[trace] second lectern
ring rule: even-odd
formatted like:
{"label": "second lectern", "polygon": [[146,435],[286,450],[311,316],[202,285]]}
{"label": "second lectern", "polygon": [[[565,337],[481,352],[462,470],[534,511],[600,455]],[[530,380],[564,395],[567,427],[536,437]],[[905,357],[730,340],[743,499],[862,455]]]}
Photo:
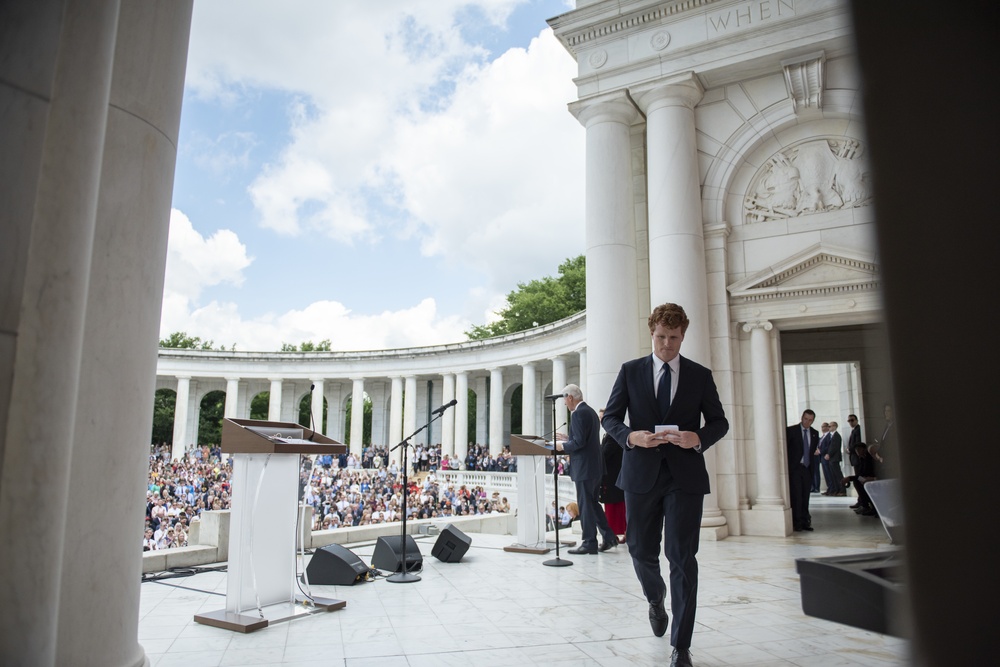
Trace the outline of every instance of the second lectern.
{"label": "second lectern", "polygon": [[546,541],[545,518],[545,459],[553,454],[553,446],[547,444],[543,437],[530,435],[511,435],[511,453],[517,456],[518,509],[517,524],[517,543],[503,549],[507,551],[540,554],[548,553],[550,549]]}

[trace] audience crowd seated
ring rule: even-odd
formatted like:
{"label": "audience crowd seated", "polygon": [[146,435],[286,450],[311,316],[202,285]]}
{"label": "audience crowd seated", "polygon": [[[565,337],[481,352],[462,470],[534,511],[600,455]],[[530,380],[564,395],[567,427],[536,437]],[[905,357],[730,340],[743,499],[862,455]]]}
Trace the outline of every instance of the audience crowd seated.
{"label": "audience crowd seated", "polygon": [[[371,525],[401,520],[403,478],[398,464],[390,459],[388,447],[368,446],[360,456],[347,453],[337,456],[304,457],[300,474],[300,497],[313,508],[313,530],[328,530],[346,526]],[[230,509],[231,458],[223,457],[220,446],[190,446],[181,459],[171,461],[171,447],[166,444],[153,444],[150,451],[146,515],[143,540],[143,551],[186,546],[189,527],[205,509]],[[440,484],[435,473],[438,469],[461,470],[459,458],[440,457],[440,444],[421,450],[421,454],[414,457],[415,472],[424,473],[421,480],[408,479],[407,518],[430,518],[505,513],[510,511],[509,500],[495,491],[490,497],[482,486],[456,488]],[[516,460],[507,448],[494,458],[487,447],[471,445],[466,464],[468,470],[516,472]]]}

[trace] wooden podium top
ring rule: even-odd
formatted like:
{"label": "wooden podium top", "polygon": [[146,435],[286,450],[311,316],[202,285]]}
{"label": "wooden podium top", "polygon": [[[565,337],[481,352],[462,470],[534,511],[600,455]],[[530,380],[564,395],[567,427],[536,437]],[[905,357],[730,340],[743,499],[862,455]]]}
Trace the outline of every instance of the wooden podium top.
{"label": "wooden podium top", "polygon": [[282,453],[315,455],[320,454],[339,454],[347,452],[347,446],[293,422],[284,422],[225,418],[222,427],[222,451],[226,453]]}
{"label": "wooden podium top", "polygon": [[547,456],[553,454],[553,446],[547,444],[543,437],[531,435],[515,435],[511,434],[511,454],[525,456]]}

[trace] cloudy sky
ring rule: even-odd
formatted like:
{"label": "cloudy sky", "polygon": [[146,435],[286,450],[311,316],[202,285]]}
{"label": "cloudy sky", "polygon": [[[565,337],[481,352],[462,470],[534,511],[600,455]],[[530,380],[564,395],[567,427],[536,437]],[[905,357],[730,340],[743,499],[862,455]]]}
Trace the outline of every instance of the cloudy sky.
{"label": "cloudy sky", "polygon": [[555,39],[545,21],[572,8],[574,0],[303,0],[298,1],[200,0],[194,7],[170,230],[161,337],[178,330],[238,350],[278,350],[282,344],[330,339],[334,350],[385,349],[462,341],[469,326],[485,322],[517,283],[556,273],[559,263],[584,251],[584,130],[565,108],[575,97],[573,59]]}

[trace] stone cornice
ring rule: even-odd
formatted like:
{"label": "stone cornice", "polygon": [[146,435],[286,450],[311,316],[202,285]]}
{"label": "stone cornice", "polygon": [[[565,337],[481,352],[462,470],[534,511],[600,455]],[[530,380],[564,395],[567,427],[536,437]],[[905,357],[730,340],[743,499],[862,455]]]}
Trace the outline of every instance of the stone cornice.
{"label": "stone cornice", "polygon": [[[620,2],[615,4],[618,9],[617,15],[607,11],[605,3],[596,3],[556,17],[548,21],[560,41],[568,51],[576,57],[577,53],[591,42],[647,25],[653,25],[668,18],[718,2],[721,0],[674,0],[673,2],[659,3],[649,8],[650,2]],[[584,27],[577,29],[570,27],[575,23],[585,23]],[[628,11],[628,4],[641,5],[632,11]]]}

